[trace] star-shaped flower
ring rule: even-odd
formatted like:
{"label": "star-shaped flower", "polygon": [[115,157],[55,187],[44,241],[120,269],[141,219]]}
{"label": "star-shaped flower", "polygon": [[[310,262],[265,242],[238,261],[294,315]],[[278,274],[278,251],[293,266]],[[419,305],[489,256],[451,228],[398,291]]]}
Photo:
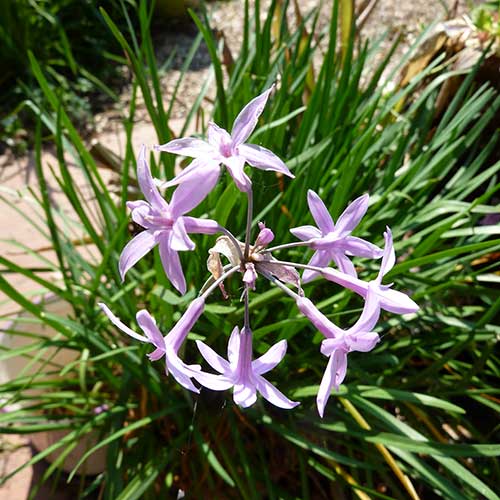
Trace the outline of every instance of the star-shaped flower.
{"label": "star-shaped flower", "polygon": [[213,390],[225,390],[233,387],[233,399],[240,407],[247,408],[256,402],[258,392],[268,401],[278,407],[286,409],[290,409],[300,404],[290,400],[261,376],[274,368],[283,358],[286,352],[287,346],[286,340],[282,340],[273,346],[263,355],[257,359],[252,361],[252,333],[249,329],[243,328],[240,333],[238,327],[235,327],[231,334],[228,345],[228,361],[221,357],[212,349],[201,341],[195,341],[203,357],[220,375],[214,375],[203,372],[196,372],[194,376],[202,385]]}
{"label": "star-shaped flower", "polygon": [[[352,236],[351,233],[359,223],[361,219],[367,211],[369,196],[366,194],[353,201],[340,216],[335,224],[322,200],[314,191],[308,189],[308,204],[312,215],[318,227],[307,225],[291,229],[292,234],[304,241],[309,243],[310,248],[316,250],[308,265],[319,267],[326,267],[333,260],[341,271],[352,276],[356,277],[357,273],[348,255],[372,258],[381,258],[382,250],[376,246],[362,239]],[[310,281],[319,274],[315,271],[305,270],[302,278],[304,282]]]}
{"label": "star-shaped flower", "polygon": [[379,272],[375,280],[368,282],[363,281],[357,278],[330,268],[325,268],[321,273],[326,279],[334,282],[352,290],[363,297],[367,296],[369,290],[372,290],[379,302],[381,308],[392,313],[401,314],[413,313],[419,310],[419,306],[407,295],[391,288],[393,284],[385,285],[382,284],[382,279],[393,267],[395,263],[395,253],[393,243],[391,230],[387,227],[384,234],[385,244],[382,261]]}
{"label": "star-shaped flower", "polygon": [[245,162],[254,167],[264,170],[273,170],[284,174],[290,177],[294,177],[281,159],[268,149],[254,144],[245,143],[255,128],[273,87],[273,86],[249,102],[241,111],[234,122],[231,134],[214,123],[210,123],[208,127],[208,142],[201,139],[189,137],[173,140],[161,146],[156,146],[157,150],[194,158],[193,162],[172,180],[163,185],[168,187],[194,179],[198,182],[204,183],[209,187],[208,192],[213,188],[217,181],[221,168],[221,164],[225,165],[240,191],[248,192],[251,188],[251,181],[244,171]]}
{"label": "star-shaped flower", "polygon": [[[167,276],[174,286],[180,293],[184,294],[186,290],[186,284],[179,257],[178,251],[194,250],[195,246],[194,242],[189,238],[188,233],[196,233],[213,234],[219,231],[220,226],[213,220],[195,218],[183,215],[198,205],[205,197],[208,192],[207,184],[193,181],[187,182],[174,191],[170,205],[160,194],[151,175],[150,169],[146,159],[146,148],[142,146],[138,159],[137,174],[139,185],[147,201],[142,200],[126,203],[132,212],[131,216],[134,221],[146,229],[133,238],[123,249],[119,262],[119,268],[122,279],[130,268],[136,264],[140,259],[154,247],[158,245],[162,263]],[[210,183],[214,178],[214,174],[208,173],[207,182]]]}
{"label": "star-shaped flower", "polygon": [[152,344],[156,349],[147,356],[152,362],[160,359],[165,355],[166,369],[166,374],[171,373],[177,382],[188,390],[198,393],[199,389],[194,385],[191,379],[195,373],[201,370],[200,365],[186,365],[178,356],[178,351],[195,323],[203,312],[205,304],[204,298],[200,297],[191,302],[191,303],[181,318],[168,334],[164,338],[158,328],[154,319],[147,310],[142,310],[137,313],[136,318],[139,326],[145,334],[145,336],[135,332],[127,326],[116,316],[111,311],[105,304],[101,303],[98,305],[114,325],[128,335],[139,341]]}

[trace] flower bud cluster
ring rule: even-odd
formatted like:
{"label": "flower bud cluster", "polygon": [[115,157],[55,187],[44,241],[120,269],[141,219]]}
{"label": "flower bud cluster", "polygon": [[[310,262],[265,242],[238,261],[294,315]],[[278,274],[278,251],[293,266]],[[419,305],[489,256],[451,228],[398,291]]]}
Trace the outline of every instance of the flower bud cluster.
{"label": "flower bud cluster", "polygon": [[[249,296],[260,274],[295,300],[299,310],[324,337],[319,351],[329,359],[317,395],[317,408],[322,417],[331,391],[338,388],[346,376],[347,356],[352,351],[369,352],[381,340],[374,330],[382,309],[399,314],[414,312],[419,308],[409,296],[382,284],[382,278],[394,267],[395,257],[391,231],[386,228],[384,249],[351,234],[367,211],[369,196],[364,195],[354,200],[334,222],[321,198],[312,190],[307,193],[308,207],[317,226],[305,225],[290,230],[300,241],[268,248],[276,235],[261,222],[255,244],[250,243],[253,212],[253,193],[251,180],[244,170],[245,165],[264,170],[271,170],[292,178],[293,174],[279,157],[264,147],[245,142],[253,131],[272,91],[273,86],[244,106],[237,117],[230,133],[213,123],[209,124],[207,142],[197,138],[180,138],[154,148],[159,151],[195,158],[175,179],[162,183],[163,187],[177,186],[168,203],[162,195],[149,168],[145,145],[140,149],[137,165],[137,178],[145,200],[128,203],[132,219],[144,229],[125,246],[119,259],[119,270],[123,280],[130,268],[157,245],[166,277],[181,294],[186,293],[186,283],[178,252],[195,250],[195,243],[190,239],[191,234],[220,234],[209,254],[208,265],[211,277],[174,327],[165,336],[158,328],[153,317],[144,309],[137,313],[136,321],[143,334],[137,333],[121,322],[104,303],[99,305],[115,326],[137,341],[151,344],[154,349],[148,356],[152,362],[165,358],[166,369],[180,385],[193,392],[199,392],[199,385],[217,391],[233,388],[233,400],[242,407],[248,407],[256,401],[258,392],[268,401],[281,408],[290,409],[300,404],[289,399],[262,376],[281,362],[287,350],[286,340],[280,340],[258,359],[253,359],[249,306]],[[199,339],[196,344],[202,356],[216,373],[205,372],[200,365],[188,365],[179,358],[179,351],[197,320],[203,313],[207,297],[219,287],[225,295],[224,280],[236,273],[241,274],[245,309],[243,328],[235,326],[229,339],[226,360]],[[223,167],[227,169],[239,190],[247,196],[248,204],[246,235],[244,242],[240,242],[226,229],[213,220],[196,218],[186,215],[204,200],[217,183]],[[330,321],[304,294],[300,283],[322,277],[349,289],[363,297],[365,302],[361,315],[351,328],[344,330]],[[359,280],[351,258],[356,256],[382,260],[378,276],[371,282]],[[272,254],[298,245],[315,251],[308,264],[280,261]],[[230,263],[223,266],[221,256]],[[297,270],[303,270],[302,278]]]}

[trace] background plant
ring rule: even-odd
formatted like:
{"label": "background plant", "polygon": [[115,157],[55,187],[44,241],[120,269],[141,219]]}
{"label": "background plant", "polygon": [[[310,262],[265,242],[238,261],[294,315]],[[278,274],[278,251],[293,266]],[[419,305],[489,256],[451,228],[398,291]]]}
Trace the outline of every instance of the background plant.
{"label": "background plant", "polygon": [[[319,36],[328,44],[319,72],[312,69],[319,42],[312,34],[318,17],[314,12],[293,28],[284,21],[287,2],[273,1],[266,21],[260,22],[258,0],[252,13],[245,2],[244,37],[239,57],[224,67],[206,17],[192,15],[202,34],[195,40],[190,58],[203,37],[212,56],[217,92],[213,120],[227,128],[243,105],[278,79],[281,83],[251,141],[264,144],[281,156],[298,179],[293,183],[252,172],[252,181],[258,194],[255,220],[263,220],[282,237],[307,218],[304,187],[316,190],[327,203],[334,219],[353,198],[368,191],[373,202],[357,234],[381,245],[384,227],[390,221],[400,259],[390,275],[423,307],[418,316],[381,318],[383,341],[370,357],[352,355],[347,383],[330,399],[328,416],[320,422],[313,403],[324,362],[317,353],[320,337],[300,316],[293,302],[276,289],[267,290],[251,301],[257,355],[269,348],[263,337],[288,340],[290,357],[272,375],[286,394],[303,403],[289,415],[262,404],[242,413],[222,395],[204,394],[194,399],[142,358],[147,349],[120,338],[97,309],[97,301],[107,302],[124,322],[132,325],[138,305],[146,304],[165,332],[179,319],[175,311],[186,307],[201,274],[206,275],[204,258],[184,266],[190,293],[178,298],[164,278],[157,254],[132,269],[127,284],[121,285],[116,261],[131,232],[125,207],[135,170],[131,138],[136,102],[133,98],[123,123],[128,139],[116,202],[35,57],[30,62],[48,105],[34,99],[29,102],[52,132],[58,151],[57,177],[78,218],[64,231],[63,214],[51,205],[46,189],[46,170],[39,159],[42,145],[40,126],[36,134],[37,167],[40,189],[30,192],[44,210],[44,224],[34,221],[56,250],[58,265],[40,261],[41,267],[62,271],[63,282],[49,284],[37,270],[22,268],[2,256],[1,290],[34,316],[29,320],[19,319],[9,335],[29,334],[29,321],[45,322],[59,333],[52,339],[34,337],[28,347],[1,355],[42,359],[49,345],[75,350],[79,359],[66,367],[47,365],[35,377],[22,376],[1,387],[2,395],[25,406],[0,416],[1,432],[27,433],[62,427],[70,432],[58,446],[68,453],[83,434],[96,430],[102,436],[98,446],[108,445],[106,471],[82,485],[82,498],[102,489],[103,498],[152,498],[184,490],[194,497],[217,491],[218,498],[335,498],[340,490],[364,498],[432,498],[498,498],[493,488],[498,474],[496,435],[498,358],[494,350],[498,334],[498,224],[499,164],[493,161],[499,131],[487,128],[500,103],[492,88],[474,86],[472,71],[441,118],[434,113],[435,96],[449,75],[440,71],[418,95],[412,92],[440,63],[439,58],[403,88],[388,91],[382,82],[392,54],[375,67],[369,67],[378,45],[356,45],[352,33],[340,56],[337,44],[338,13],[335,2],[328,31]],[[139,38],[123,33],[106,12],[101,13],[122,48],[135,75],[134,90],[140,87],[160,144],[171,138],[167,124],[172,107],[164,107],[149,29],[151,12],[143,1],[138,9]],[[228,286],[232,301],[210,303],[191,336],[209,342],[221,353],[232,326],[240,322],[243,313],[236,284]],[[332,284],[312,283],[305,290],[328,316],[346,327],[359,315],[360,300]],[[194,215],[207,214],[235,231],[244,225],[245,209],[231,183],[221,183]],[[17,292],[5,277],[19,271],[43,289],[72,304],[71,317],[52,316]],[[83,203],[72,181],[63,152],[69,153],[85,173],[99,208]],[[72,231],[78,229],[97,249],[94,258],[79,253]],[[208,121],[201,109],[206,83],[186,119],[184,130],[197,114]],[[165,156],[152,169],[171,179],[173,161]],[[214,243],[211,237],[197,239],[200,256]],[[359,269],[360,277],[372,278],[378,270],[370,265]],[[45,373],[62,371],[64,377],[47,383]],[[27,388],[51,389],[34,398]],[[104,404],[110,409],[96,415],[93,409]],[[184,354],[184,359],[197,359],[194,350]],[[406,97],[404,110],[396,107]],[[48,450],[30,460],[41,460]]]}

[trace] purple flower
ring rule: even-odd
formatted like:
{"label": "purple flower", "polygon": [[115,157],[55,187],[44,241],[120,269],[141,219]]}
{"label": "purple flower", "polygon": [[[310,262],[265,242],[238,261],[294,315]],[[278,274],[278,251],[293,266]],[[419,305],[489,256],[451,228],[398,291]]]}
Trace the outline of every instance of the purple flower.
{"label": "purple flower", "polygon": [[123,280],[127,271],[154,247],[158,244],[161,259],[166,275],[178,291],[184,295],[186,288],[186,284],[179,257],[178,251],[194,250],[195,245],[189,237],[187,233],[215,234],[220,228],[216,221],[183,216],[198,205],[204,198],[208,192],[207,183],[213,182],[214,174],[207,173],[206,182],[193,181],[185,183],[177,188],[172,197],[170,204],[162,197],[154,183],[146,157],[146,148],[142,146],[138,159],[137,175],[140,187],[147,201],[136,201],[126,203],[132,212],[132,219],[146,229],[133,238],[124,248],[120,257],[119,264],[120,273]]}
{"label": "purple flower", "polygon": [[281,159],[269,150],[261,146],[245,143],[255,128],[273,87],[273,86],[249,102],[241,111],[234,122],[231,134],[211,122],[208,127],[208,142],[195,138],[184,138],[172,140],[166,144],[155,147],[158,150],[191,157],[195,160],[174,179],[164,185],[171,186],[194,179],[198,182],[203,183],[211,190],[216,183],[221,169],[221,164],[225,165],[240,191],[248,192],[251,188],[251,181],[244,171],[245,162],[252,166],[260,169],[280,172],[290,177],[294,177]]}
{"label": "purple flower", "polygon": [[128,327],[118,318],[113,314],[105,304],[101,303],[99,305],[103,311],[113,324],[125,333],[133,338],[142,342],[151,343],[156,349],[151,353],[147,355],[152,362],[160,359],[165,355],[166,365],[166,374],[171,373],[178,383],[187,389],[197,393],[199,392],[198,388],[192,383],[191,379],[197,371],[201,370],[200,365],[187,365],[179,358],[177,353],[193,326],[204,310],[205,302],[204,297],[200,297],[192,301],[184,314],[171,331],[164,338],[159,330],[153,317],[145,310],[139,311],[136,316],[137,322],[139,326],[145,334],[145,336],[135,332]]}
{"label": "purple flower", "polygon": [[221,375],[214,375],[202,372],[196,372],[195,377],[202,385],[213,390],[225,390],[233,387],[233,399],[239,406],[246,408],[254,404],[257,398],[257,391],[268,401],[278,407],[286,409],[290,409],[300,404],[290,400],[271,384],[261,376],[273,369],[283,358],[286,352],[287,344],[285,339],[272,346],[264,355],[252,361],[252,333],[249,329],[243,328],[240,333],[238,327],[235,327],[231,334],[228,345],[228,361],[223,358],[201,341],[195,341],[204,359]]}
{"label": "purple flower", "polygon": [[[310,247],[316,250],[308,265],[319,267],[325,267],[333,260],[341,271],[352,276],[357,276],[354,266],[347,255],[374,258],[381,258],[382,250],[376,246],[362,239],[351,236],[351,233],[359,223],[361,219],[367,211],[369,196],[366,194],[353,201],[340,216],[335,225],[322,199],[313,191],[308,189],[308,204],[312,215],[318,227],[307,225],[291,229],[291,233],[303,241],[308,242]],[[305,270],[302,278],[304,282],[310,281],[319,274],[315,271]]]}
{"label": "purple flower", "polygon": [[419,307],[410,297],[401,292],[391,289],[392,284],[388,285],[382,285],[382,279],[393,267],[395,263],[395,255],[392,238],[392,233],[388,227],[384,234],[385,244],[380,270],[376,279],[369,282],[365,282],[354,277],[330,268],[324,269],[321,273],[326,279],[334,282],[352,290],[363,297],[367,296],[369,290],[372,290],[379,302],[380,307],[385,310],[393,313],[400,314],[412,313],[418,311]]}
{"label": "purple flower", "polygon": [[328,364],[322,379],[316,399],[318,411],[321,417],[323,417],[325,407],[333,387],[336,391],[345,378],[347,367],[347,354],[354,351],[367,352],[372,350],[379,341],[379,336],[376,332],[371,331],[379,318],[380,310],[377,299],[372,291],[369,291],[362,314],[359,319],[352,327],[345,331],[335,332],[335,337],[323,340],[321,348],[322,354],[329,357]]}

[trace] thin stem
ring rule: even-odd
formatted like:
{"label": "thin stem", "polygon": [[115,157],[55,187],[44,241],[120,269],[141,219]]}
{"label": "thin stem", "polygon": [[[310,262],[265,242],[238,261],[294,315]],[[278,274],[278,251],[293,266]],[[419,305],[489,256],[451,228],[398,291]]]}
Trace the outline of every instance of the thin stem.
{"label": "thin stem", "polygon": [[310,242],[306,242],[300,241],[298,242],[294,242],[280,245],[273,247],[268,248],[263,251],[262,253],[266,253],[280,250],[302,246],[308,246]]}
{"label": "thin stem", "polygon": [[248,258],[250,245],[251,229],[253,214],[253,191],[254,190],[250,189],[247,194],[248,198],[247,211],[247,220],[245,240],[244,258],[245,262]]}
{"label": "thin stem", "polygon": [[300,295],[296,293],[292,290],[290,289],[283,283],[269,273],[265,271],[259,271],[260,273],[270,281],[283,290],[284,292],[295,300],[300,299]]}
{"label": "thin stem", "polygon": [[209,295],[216,289],[218,285],[231,275],[233,274],[240,269],[240,266],[234,266],[214,281],[212,285],[207,288],[200,296],[205,298]]}
{"label": "thin stem", "polygon": [[230,239],[237,251],[238,252],[241,263],[245,262],[244,261],[244,257],[241,248],[240,244],[236,238],[230,231],[225,228],[221,226],[219,226],[219,231],[225,235]]}

